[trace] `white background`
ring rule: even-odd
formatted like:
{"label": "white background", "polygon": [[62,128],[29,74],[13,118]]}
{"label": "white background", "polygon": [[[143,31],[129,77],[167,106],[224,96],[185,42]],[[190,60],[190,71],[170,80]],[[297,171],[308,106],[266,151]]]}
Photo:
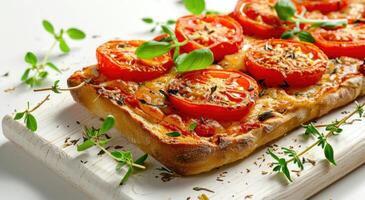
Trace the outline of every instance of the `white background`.
{"label": "white background", "polygon": [[[152,17],[158,20],[174,19],[187,13],[177,0],[100,0],[65,0],[61,1],[41,0],[2,0],[0,8],[0,116],[11,113],[16,109],[21,110],[25,108],[27,100],[33,105],[46,94],[35,94],[26,86],[19,81],[21,75],[27,65],[23,62],[24,54],[28,51],[32,51],[42,57],[52,43],[52,37],[42,29],[41,23],[42,19],[48,19],[54,24],[57,30],[61,27],[67,28],[73,26],[80,28],[87,33],[87,39],[80,41],[72,41],[68,40],[72,50],[69,55],[62,55],[56,47],[50,59],[62,69],[66,70],[61,75],[51,72],[51,77],[43,85],[48,85],[59,78],[63,86],[65,83],[65,79],[75,70],[87,65],[95,63],[95,48],[104,41],[117,38],[128,39],[149,39],[155,35],[147,32],[151,27],[139,20],[143,17]],[[58,200],[71,199],[90,199],[85,194],[77,190],[42,164],[8,141],[1,133],[0,135],[0,199],[19,200],[25,199],[29,200],[50,199]],[[364,199],[365,191],[365,167],[364,165],[347,176],[316,195],[313,199],[332,199],[337,200],[344,199]],[[207,0],[207,8],[227,12],[232,10],[236,0]],[[10,88],[16,88],[10,92],[3,91]],[[2,77],[6,73],[10,74],[6,77]]]}

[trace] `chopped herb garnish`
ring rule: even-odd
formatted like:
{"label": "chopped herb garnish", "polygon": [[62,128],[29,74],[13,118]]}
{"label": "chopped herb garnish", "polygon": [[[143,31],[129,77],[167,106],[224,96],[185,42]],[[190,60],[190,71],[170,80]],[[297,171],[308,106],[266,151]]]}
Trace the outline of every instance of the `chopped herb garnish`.
{"label": "chopped herb garnish", "polygon": [[181,133],[176,131],[172,131],[174,132],[170,132],[166,134],[167,136],[172,137],[177,137],[181,136]]}

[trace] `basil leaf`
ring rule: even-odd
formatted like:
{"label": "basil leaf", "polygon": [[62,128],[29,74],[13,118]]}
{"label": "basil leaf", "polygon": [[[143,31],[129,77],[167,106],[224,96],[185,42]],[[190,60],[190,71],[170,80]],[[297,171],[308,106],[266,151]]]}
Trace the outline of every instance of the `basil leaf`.
{"label": "basil leaf", "polygon": [[50,62],[47,62],[46,65],[52,69],[60,73],[61,73],[60,69],[54,64]]}
{"label": "basil leaf", "polygon": [[299,33],[298,31],[298,37],[300,41],[306,41],[304,42],[314,43],[315,41],[314,37],[308,32],[304,31],[300,31]]}
{"label": "basil leaf", "polygon": [[63,38],[60,38],[59,41],[59,47],[62,52],[66,53],[70,52],[70,49],[68,45]]}
{"label": "basil leaf", "polygon": [[115,119],[112,115],[108,115],[104,121],[100,129],[99,130],[98,136],[99,135],[101,135],[105,133],[111,129],[111,127],[112,129],[115,123]]}
{"label": "basil leaf", "polygon": [[142,21],[148,24],[151,24],[155,21],[151,18],[142,18]]}
{"label": "basil leaf", "polygon": [[37,64],[38,60],[35,54],[31,52],[27,52],[24,59],[26,63],[31,64],[29,65],[35,66]]}
{"label": "basil leaf", "polygon": [[345,27],[347,25],[347,21],[345,20],[328,20],[328,21],[316,23],[312,24],[312,27],[319,27],[333,29],[331,28],[336,28],[341,26]]}
{"label": "basil leaf", "polygon": [[275,9],[277,13],[277,14],[281,20],[287,21],[291,19],[295,14],[296,13],[296,9],[293,3],[289,0],[278,0],[278,1],[275,5]]}
{"label": "basil leaf", "polygon": [[178,132],[176,131],[172,132],[170,132],[166,134],[167,136],[172,137],[178,137],[182,135]]}
{"label": "basil leaf", "polygon": [[162,31],[170,36],[172,40],[175,40],[176,38],[174,31],[169,27],[165,25],[161,25],[161,27]]}
{"label": "basil leaf", "polygon": [[149,41],[144,43],[137,48],[135,54],[136,52],[137,57],[144,59],[152,59],[152,58],[160,56],[168,52],[172,47],[172,45],[171,44],[167,42]]}
{"label": "basil leaf", "polygon": [[42,23],[43,26],[46,31],[53,35],[55,34],[53,25],[47,20],[43,20]]}
{"label": "basil leaf", "polygon": [[84,32],[76,28],[69,28],[66,32],[71,39],[78,40],[84,39],[86,36]]}
{"label": "basil leaf", "polygon": [[293,37],[298,33],[298,30],[296,29],[292,29],[294,30],[289,30],[283,33],[281,36],[282,39],[289,39]]}
{"label": "basil leaf", "polygon": [[336,165],[336,163],[334,159],[334,152],[332,146],[328,143],[327,142],[324,148],[324,152],[326,159],[334,165]]}
{"label": "basil leaf", "polygon": [[25,117],[25,120],[26,126],[29,130],[33,131],[33,132],[37,130],[37,122],[35,118],[32,114],[28,113],[27,113]]}
{"label": "basil leaf", "polygon": [[83,144],[77,145],[77,151],[83,151],[88,149],[95,145],[93,141],[91,140],[87,140],[82,143]]}
{"label": "basil leaf", "polygon": [[186,54],[182,54],[176,58],[176,68],[178,72],[184,72],[196,70],[205,69],[206,68],[213,63],[214,59],[213,53],[208,49],[198,49]]}
{"label": "basil leaf", "polygon": [[18,114],[17,112],[14,118],[14,120],[18,120],[22,118],[23,118],[23,117],[25,113],[26,112],[19,112]]}
{"label": "basil leaf", "polygon": [[197,15],[201,14],[205,9],[205,0],[183,0],[183,3],[186,9],[191,13]]}

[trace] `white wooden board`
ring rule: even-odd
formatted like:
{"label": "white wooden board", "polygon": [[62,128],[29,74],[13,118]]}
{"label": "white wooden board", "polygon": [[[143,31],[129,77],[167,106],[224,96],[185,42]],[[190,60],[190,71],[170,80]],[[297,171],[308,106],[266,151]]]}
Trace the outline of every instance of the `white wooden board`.
{"label": "white wooden board", "polygon": [[[331,166],[323,158],[323,152],[317,148],[305,156],[317,162],[314,166],[309,163],[305,163],[305,170],[296,175],[293,173],[294,182],[289,184],[282,176],[273,173],[269,166],[272,160],[269,156],[265,154],[266,147],[259,150],[249,157],[245,159],[201,175],[186,177],[176,177],[166,182],[162,181],[161,171],[156,169],[162,165],[149,156],[147,163],[148,169],[132,176],[126,185],[118,186],[122,174],[118,174],[115,170],[115,162],[104,155],[98,156],[99,149],[94,148],[82,153],[77,152],[75,145],[65,146],[65,140],[69,137],[68,142],[81,138],[82,125],[99,127],[100,120],[90,114],[83,108],[74,102],[69,94],[65,93],[57,96],[52,96],[48,102],[34,113],[38,118],[39,128],[35,135],[31,133],[19,122],[13,120],[11,116],[4,116],[3,121],[3,131],[6,137],[17,144],[27,152],[43,162],[52,169],[80,189],[96,199],[188,199],[186,198],[196,199],[198,195],[204,193],[211,199],[306,199],[348,173],[365,162],[365,120],[357,121],[351,125],[345,125],[343,133],[330,139],[330,143],[334,147],[337,166]],[[304,148],[312,143],[312,139],[304,140],[302,136],[303,129],[298,129],[274,143],[280,146],[293,146],[296,150]],[[126,150],[131,150],[136,157],[144,153],[125,140],[115,129],[110,134],[113,138],[111,145],[121,145]],[[353,109],[353,104],[337,110],[318,120],[318,123],[329,122],[344,115],[342,111]],[[195,191],[193,187],[203,187],[215,192]],[[364,97],[358,101],[365,101]]]}

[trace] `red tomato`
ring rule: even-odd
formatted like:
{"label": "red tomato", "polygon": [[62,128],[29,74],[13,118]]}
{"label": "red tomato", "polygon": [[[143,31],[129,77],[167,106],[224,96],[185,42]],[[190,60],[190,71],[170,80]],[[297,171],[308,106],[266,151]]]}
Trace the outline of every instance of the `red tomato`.
{"label": "red tomato", "polygon": [[288,29],[288,25],[281,21],[277,15],[274,6],[277,0],[239,0],[236,5],[235,9],[231,16],[235,18],[242,26],[244,34],[253,35],[259,38],[280,38],[283,33]]}
{"label": "red tomato", "polygon": [[316,41],[315,44],[326,53],[328,57],[332,58],[336,57],[345,56],[357,58],[361,59],[365,58],[365,24],[351,24],[346,27],[340,28],[334,30],[318,29],[312,34]]}
{"label": "red tomato", "polygon": [[196,49],[205,48],[209,48],[213,52],[215,60],[218,61],[224,58],[225,55],[235,53],[242,47],[243,43],[243,33],[240,24],[230,17],[228,16],[213,15],[199,16],[195,16],[192,15],[188,16],[182,17],[177,20],[175,33],[177,38],[181,42],[190,39],[188,43],[181,48],[182,52],[188,52],[192,51]]}
{"label": "red tomato", "polygon": [[325,72],[328,60],[327,56],[318,48],[314,45],[310,43],[295,41],[275,39],[270,39],[272,40],[261,41],[256,44],[246,52],[245,62],[246,68],[251,75],[258,81],[263,81],[266,86],[280,86],[305,87],[314,84],[320,80],[324,72]]}
{"label": "red tomato", "polygon": [[96,53],[97,58],[100,72],[110,79],[112,80],[117,79],[121,79],[127,81],[132,81],[139,82],[144,81],[151,80],[160,76],[166,73],[170,70],[173,65],[173,62],[169,54],[166,54],[149,60],[136,58],[135,49],[146,41],[138,40],[133,40],[127,41],[115,40],[103,44],[97,48]]}
{"label": "red tomato", "polygon": [[233,71],[212,69],[206,69],[189,72],[180,75],[169,84],[167,89],[168,95],[168,99],[174,108],[182,114],[196,118],[202,118],[213,119],[221,121],[236,121],[244,118],[254,104],[256,98],[258,94],[258,86],[255,80],[250,77],[249,76],[237,71]]}
{"label": "red tomato", "polygon": [[334,11],[342,10],[344,8],[348,6],[348,0],[303,0],[301,1],[297,1],[298,3],[302,5],[309,11],[313,11],[317,10],[324,14]]}

